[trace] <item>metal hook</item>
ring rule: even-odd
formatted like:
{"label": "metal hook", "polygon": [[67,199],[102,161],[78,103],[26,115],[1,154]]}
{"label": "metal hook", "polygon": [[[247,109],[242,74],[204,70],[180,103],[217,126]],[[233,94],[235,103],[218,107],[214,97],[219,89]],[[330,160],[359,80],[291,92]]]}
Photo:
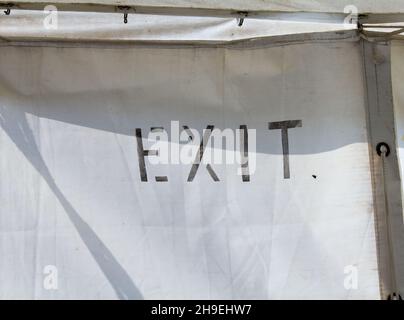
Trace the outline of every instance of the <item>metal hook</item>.
{"label": "metal hook", "polygon": [[240,28],[243,25],[244,21],[244,19],[248,16],[248,12],[240,12],[236,13],[240,16],[237,19],[237,24]]}
{"label": "metal hook", "polygon": [[8,8],[4,11],[5,15],[8,15],[6,16],[10,15],[11,11],[10,8]]}
{"label": "metal hook", "polygon": [[123,12],[124,16],[124,20],[123,20],[126,25],[128,22],[128,13],[130,9],[131,11],[131,7],[127,6],[118,6],[117,9],[118,11]]}

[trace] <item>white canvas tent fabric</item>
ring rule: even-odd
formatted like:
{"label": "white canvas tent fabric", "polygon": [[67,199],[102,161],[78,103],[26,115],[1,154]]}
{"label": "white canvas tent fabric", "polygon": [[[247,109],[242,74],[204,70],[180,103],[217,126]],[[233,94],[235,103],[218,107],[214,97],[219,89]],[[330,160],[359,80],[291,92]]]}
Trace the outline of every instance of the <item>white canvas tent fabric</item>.
{"label": "white canvas tent fabric", "polygon": [[[360,13],[374,13],[378,14],[393,13],[403,13],[404,11],[401,0],[389,0],[385,1],[373,0],[341,0],[337,1],[329,0],[314,1],[310,0],[251,0],[247,1],[241,0],[228,0],[224,1],[210,0],[122,0],[118,1],[110,0],[54,0],[50,2],[56,5],[63,4],[79,5],[82,4],[90,5],[119,6],[132,6],[137,8],[168,9],[203,9],[216,10],[217,13],[223,10],[235,12],[240,11],[265,12],[273,11],[284,12],[309,12],[332,13],[341,13],[346,6],[354,6],[358,8]],[[46,0],[28,0],[6,1],[2,0],[3,3],[38,4],[46,3]]]}
{"label": "white canvas tent fabric", "polygon": [[[369,103],[386,97],[377,90],[377,99],[370,99],[363,44],[352,25],[287,22],[248,19],[240,30],[232,18],[139,16],[122,29],[122,15],[106,13],[61,13],[59,30],[44,30],[41,25],[41,13],[17,12],[0,20],[0,143],[1,149],[0,178],[0,298],[49,299],[91,299],[98,298],[141,299],[384,299],[392,291],[385,274],[391,274],[384,252],[389,251],[379,219],[385,216],[378,187],[380,164],[372,159],[374,137],[369,131]],[[236,129],[243,125],[256,130],[257,146],[249,153],[256,156],[256,170],[245,183],[237,172],[239,164],[211,164],[220,181],[214,181],[204,165],[200,166],[193,182],[187,181],[192,164],[153,165],[146,159],[148,182],[141,181],[136,129],[142,129],[144,149],[151,147],[146,134],[154,127],[164,127],[170,133],[171,120],[201,131],[211,124],[220,129]],[[290,178],[285,178],[283,149],[280,130],[269,130],[269,122],[301,120],[301,126],[288,130]],[[398,1],[379,9],[378,3],[362,2],[363,10],[387,13],[397,10]],[[269,2],[274,10],[309,8],[306,1],[285,3]],[[57,290],[46,287],[51,267],[57,270]],[[376,45],[372,59],[379,65],[384,60]],[[338,11],[330,1],[328,7],[324,1],[320,11]],[[352,271],[357,272],[357,287],[350,287]],[[220,2],[200,1],[199,5],[209,5],[216,9]],[[401,58],[400,49],[394,47],[392,60]],[[155,181],[154,176],[168,176],[168,182]],[[165,4],[186,6],[188,2],[170,2]],[[227,4],[227,9],[242,3],[235,1]],[[259,3],[250,3],[256,10],[263,10]],[[393,74],[394,79],[401,78],[398,69]],[[396,253],[402,251],[400,245],[393,246]],[[401,206],[396,200],[394,215]],[[171,148],[179,144],[170,138]],[[68,24],[74,16],[74,27]],[[397,120],[397,133],[402,129]]]}
{"label": "white canvas tent fabric", "polygon": [[[400,169],[401,177],[404,176],[404,116],[403,83],[404,83],[403,74],[404,48],[404,43],[401,41],[394,41],[392,44],[392,73],[393,95],[394,101],[395,123],[395,130],[397,142],[397,145],[400,163]],[[404,218],[404,212],[403,215]]]}
{"label": "white canvas tent fabric", "polygon": [[[2,254],[10,257],[2,261],[1,297],[48,298],[111,298],[115,297],[148,298],[379,298],[379,292],[373,220],[372,198],[360,56],[358,42],[292,45],[276,48],[235,49],[168,49],[160,48],[104,49],[16,47],[1,47],[2,145],[1,187],[2,205]],[[149,175],[170,174],[168,183],[141,182],[136,151],[135,128],[142,128],[146,134],[151,127],[160,126],[168,127],[173,119],[202,131],[210,123],[222,129],[246,125],[257,130],[257,171],[248,182],[242,182],[235,166],[214,166],[221,182],[214,182],[203,167],[193,183],[186,181],[190,166],[149,167]],[[292,175],[290,181],[283,178],[280,133],[268,131],[268,122],[301,119],[303,127],[290,131],[291,165]],[[56,265],[59,270],[59,291],[48,291],[42,288],[42,269],[47,265]],[[351,292],[344,288],[344,268],[348,265],[358,265],[361,276],[360,289]],[[10,279],[10,273],[25,275]],[[323,74],[324,67],[332,72]]]}
{"label": "white canvas tent fabric", "polygon": [[313,21],[284,21],[260,19],[247,19],[244,23],[242,28],[238,27],[235,18],[201,17],[185,17],[153,15],[129,15],[127,25],[123,24],[123,15],[116,13],[92,13],[84,12],[80,13],[64,12],[58,12],[58,29],[44,29],[44,18],[48,17],[50,12],[34,11],[13,11],[13,15],[0,17],[0,39],[7,40],[39,40],[88,41],[146,41],[173,42],[177,41],[198,42],[224,42],[263,37],[316,32],[323,32],[353,29],[357,27],[352,24],[343,25],[331,22],[327,23],[320,23]]}

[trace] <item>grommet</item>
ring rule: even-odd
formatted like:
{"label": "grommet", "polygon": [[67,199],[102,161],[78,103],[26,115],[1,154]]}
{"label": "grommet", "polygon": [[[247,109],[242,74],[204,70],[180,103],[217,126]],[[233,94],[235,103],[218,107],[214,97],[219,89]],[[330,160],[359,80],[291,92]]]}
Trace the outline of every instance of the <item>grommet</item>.
{"label": "grommet", "polygon": [[388,300],[401,300],[401,301],[403,300],[401,295],[400,294],[392,293],[394,294],[390,294],[387,299]]}
{"label": "grommet", "polygon": [[377,144],[376,149],[377,154],[380,156],[384,153],[386,157],[389,156],[390,152],[390,148],[388,144],[384,142],[381,142]]}

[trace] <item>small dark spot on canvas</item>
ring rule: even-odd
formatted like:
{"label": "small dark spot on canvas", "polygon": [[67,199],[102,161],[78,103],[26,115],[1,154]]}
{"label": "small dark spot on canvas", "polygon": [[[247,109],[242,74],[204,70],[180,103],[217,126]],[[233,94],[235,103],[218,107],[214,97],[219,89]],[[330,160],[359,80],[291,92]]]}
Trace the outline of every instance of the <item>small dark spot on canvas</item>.
{"label": "small dark spot on canvas", "polygon": [[317,175],[312,175],[312,176],[315,180],[317,177]]}

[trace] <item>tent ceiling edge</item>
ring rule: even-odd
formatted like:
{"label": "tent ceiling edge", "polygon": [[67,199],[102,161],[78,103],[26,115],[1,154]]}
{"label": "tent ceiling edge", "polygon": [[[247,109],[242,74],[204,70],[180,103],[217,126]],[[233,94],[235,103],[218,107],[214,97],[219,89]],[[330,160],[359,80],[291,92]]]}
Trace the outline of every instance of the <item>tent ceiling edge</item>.
{"label": "tent ceiling edge", "polygon": [[71,40],[67,40],[60,38],[47,39],[40,38],[36,39],[31,37],[27,38],[8,38],[0,37],[0,46],[45,46],[68,47],[108,47],[112,46],[115,47],[152,46],[160,46],[165,48],[170,47],[222,47],[238,49],[244,49],[262,47],[269,47],[290,45],[298,43],[317,42],[352,41],[360,41],[359,31],[355,29],[347,30],[293,34],[292,34],[243,39],[239,40],[221,41],[197,41],[193,40],[181,41],[166,40],[168,41],[150,40],[114,40],[102,41],[90,39]]}

